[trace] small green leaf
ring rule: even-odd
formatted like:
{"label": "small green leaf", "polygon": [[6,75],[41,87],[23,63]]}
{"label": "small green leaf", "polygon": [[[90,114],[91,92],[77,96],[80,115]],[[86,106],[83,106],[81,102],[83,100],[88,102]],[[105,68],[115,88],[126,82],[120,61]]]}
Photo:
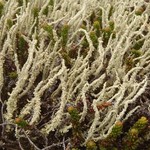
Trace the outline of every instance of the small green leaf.
{"label": "small green leaf", "polygon": [[19,126],[23,128],[27,127],[29,125],[24,119],[20,118],[16,118],[15,121],[15,123]]}

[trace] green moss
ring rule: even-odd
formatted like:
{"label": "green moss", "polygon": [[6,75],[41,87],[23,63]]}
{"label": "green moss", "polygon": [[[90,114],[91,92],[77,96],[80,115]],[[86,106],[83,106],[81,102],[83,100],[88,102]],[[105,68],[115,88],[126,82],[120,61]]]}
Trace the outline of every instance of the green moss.
{"label": "green moss", "polygon": [[108,150],[108,149],[102,146],[100,146],[100,150]]}
{"label": "green moss", "polygon": [[138,133],[139,135],[138,129],[134,128],[131,128],[129,131],[129,136],[133,139],[139,138],[138,137]]}
{"label": "green moss", "polygon": [[43,11],[43,15],[47,15],[46,16],[48,15],[49,7],[48,5]]}
{"label": "green moss", "polygon": [[10,19],[7,20],[7,25],[9,29],[13,26],[13,21]]}
{"label": "green moss", "polygon": [[67,43],[68,39],[68,35],[70,27],[70,26],[66,24],[67,25],[64,25],[61,29],[62,45],[62,47],[65,47]]}
{"label": "green moss", "polygon": [[67,109],[70,115],[72,120],[76,122],[78,122],[80,118],[78,110],[73,106],[69,106],[68,109]]}
{"label": "green moss", "polygon": [[29,125],[24,119],[20,118],[16,118],[15,121],[15,125],[16,123],[19,127],[24,128],[28,126]]}
{"label": "green moss", "polygon": [[102,140],[100,140],[100,145],[99,143],[100,150],[102,149],[103,150],[116,150],[116,146],[117,140],[122,133],[123,131],[122,132],[123,128],[123,123],[119,121],[114,125],[114,127],[113,127],[111,132],[108,136],[108,137]]}
{"label": "green moss", "polygon": [[115,26],[114,21],[110,21],[109,24],[110,25],[102,29],[103,37],[103,42],[104,46],[106,46],[108,42],[111,35],[112,35],[112,39],[114,39],[116,36],[116,32],[114,30]]}
{"label": "green moss", "polygon": [[16,71],[12,72],[10,72],[8,76],[11,78],[17,78],[18,75]]}
{"label": "green moss", "polygon": [[97,37],[95,32],[93,31],[90,32],[90,37],[93,43],[94,47],[96,47],[97,49],[98,43],[98,37]]}
{"label": "green moss", "polygon": [[114,10],[114,7],[112,5],[109,11],[108,18],[109,20],[113,14]]}
{"label": "green moss", "polygon": [[85,31],[86,29],[86,25],[84,24],[82,24],[80,28],[84,29]]}
{"label": "green moss", "polygon": [[136,122],[135,123],[130,129],[124,138],[123,138],[125,150],[136,150],[137,148],[140,144],[141,142],[142,144],[142,140],[140,136],[139,135],[147,126],[148,125],[148,121],[146,117],[142,117]]}
{"label": "green moss", "polygon": [[43,28],[46,32],[47,31],[48,34],[51,39],[53,39],[53,27],[51,25],[45,24],[44,23]]}
{"label": "green moss", "polygon": [[147,124],[148,126],[148,121],[146,117],[142,117],[133,125],[133,129],[134,128],[138,130],[138,132],[141,132],[145,127],[146,129]]}
{"label": "green moss", "polygon": [[50,0],[49,5],[53,6],[54,4],[54,0]]}
{"label": "green moss", "polygon": [[112,31],[110,27],[107,27],[102,29],[103,37],[103,42],[104,46],[106,46],[112,33]]}
{"label": "green moss", "polygon": [[97,148],[96,144],[93,140],[89,140],[86,144],[86,150],[97,150]]}
{"label": "green moss", "polygon": [[110,35],[112,31],[113,30],[109,27],[106,27],[102,29],[103,33],[105,34],[109,34]]}
{"label": "green moss", "polygon": [[94,11],[93,11],[90,17],[91,24],[93,24],[96,19],[96,15]]}
{"label": "green moss", "polygon": [[121,135],[123,126],[122,122],[117,122],[114,127],[113,127],[111,132],[108,138],[112,138],[115,139],[119,136]]}
{"label": "green moss", "polygon": [[113,32],[115,25],[114,21],[110,21],[109,24],[109,26]]}
{"label": "green moss", "polygon": [[69,68],[71,67],[71,59],[68,54],[65,50],[62,50],[60,53],[64,60],[65,61],[65,65]]}
{"label": "green moss", "polygon": [[0,18],[2,16],[4,5],[1,1],[0,4]]}
{"label": "green moss", "polygon": [[28,55],[28,50],[27,52],[28,46],[28,44],[20,34],[19,32],[16,37],[16,49],[18,56],[19,63],[20,63],[22,67],[23,65],[24,64],[26,60]]}
{"label": "green moss", "polygon": [[142,54],[141,50],[137,50],[133,49],[132,48],[131,53],[134,57],[135,58],[141,56]]}
{"label": "green moss", "polygon": [[124,140],[124,149],[122,150],[137,150],[138,145],[141,143],[141,139],[139,138],[137,138],[128,134],[127,137],[126,137],[122,140]]}
{"label": "green moss", "polygon": [[138,50],[141,48],[142,48],[143,45],[145,40],[140,40],[133,45],[133,49]]}
{"label": "green moss", "polygon": [[126,68],[126,72],[130,71],[129,70],[133,68],[134,64],[133,58],[131,57],[127,57],[125,61]]}
{"label": "green moss", "polygon": [[49,6],[53,7],[54,3],[54,0],[50,0],[48,5],[47,6],[43,11],[43,14],[47,16],[48,15],[49,7]]}
{"label": "green moss", "polygon": [[99,30],[100,29],[100,25],[99,21],[95,21],[93,24],[93,26],[94,28]]}
{"label": "green moss", "polygon": [[93,24],[94,30],[95,28],[96,36],[99,37],[100,35],[100,25],[99,21],[95,21]]}
{"label": "green moss", "polygon": [[22,36],[19,36],[18,39],[18,49],[20,50],[25,49],[26,43],[26,42]]}
{"label": "green moss", "polygon": [[23,5],[23,0],[17,0],[20,7],[21,6]]}
{"label": "green moss", "polygon": [[98,14],[98,19],[96,20],[98,20],[100,25],[100,29],[102,29],[102,9],[99,9]]}
{"label": "green moss", "polygon": [[39,13],[39,8],[38,7],[34,7],[32,10],[32,11],[34,18],[37,18]]}
{"label": "green moss", "polygon": [[81,44],[84,49],[88,47],[89,45],[89,44],[86,38],[84,38],[84,39],[81,43]]}
{"label": "green moss", "polygon": [[[23,6],[23,0],[17,0],[17,1],[19,5],[19,6]],[[26,0],[26,2],[27,4],[29,0]]]}

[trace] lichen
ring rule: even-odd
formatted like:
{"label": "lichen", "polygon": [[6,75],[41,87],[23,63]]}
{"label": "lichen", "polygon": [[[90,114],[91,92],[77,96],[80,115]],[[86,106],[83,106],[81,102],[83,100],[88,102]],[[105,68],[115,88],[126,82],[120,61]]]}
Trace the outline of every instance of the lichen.
{"label": "lichen", "polygon": [[[131,145],[128,139],[132,138],[136,141],[133,145],[133,149],[139,146],[137,143],[141,143],[142,138],[138,141],[137,137],[139,137],[141,132],[145,134],[144,130],[147,129],[149,122],[145,115],[133,125],[125,131],[124,122],[128,121],[143,105],[150,108],[148,97],[141,101],[141,97],[149,90],[150,48],[149,44],[150,42],[150,3],[140,0],[125,1],[113,0],[80,0],[76,1],[72,0],[63,0],[59,1],[51,0],[37,0],[33,1],[23,0],[0,0],[0,98],[1,102],[4,107],[3,123],[14,124],[16,118],[22,118],[31,126],[38,130],[45,137],[54,133],[61,137],[67,135],[74,149],[79,149],[82,147],[89,149],[118,149],[117,145],[111,146],[119,139],[123,140],[122,145]],[[24,134],[21,130],[26,130],[18,124],[17,128],[19,128],[20,134]],[[33,129],[26,129],[31,131]]]}

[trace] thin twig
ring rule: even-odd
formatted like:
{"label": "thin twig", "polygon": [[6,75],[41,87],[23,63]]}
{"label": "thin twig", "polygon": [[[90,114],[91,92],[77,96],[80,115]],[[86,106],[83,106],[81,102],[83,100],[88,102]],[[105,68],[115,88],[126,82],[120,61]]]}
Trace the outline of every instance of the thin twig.
{"label": "thin twig", "polygon": [[65,137],[63,137],[63,149],[65,150],[66,149],[65,142]]}
{"label": "thin twig", "polygon": [[53,144],[42,149],[43,150],[51,149],[53,147],[64,145],[62,144],[65,143],[69,141],[69,139],[66,140],[66,141],[55,143],[57,144]]}
{"label": "thin twig", "polygon": [[15,126],[15,124],[11,123],[5,123],[7,122],[0,124],[0,126],[8,125],[12,125]]}
{"label": "thin twig", "polygon": [[[5,119],[4,121],[3,109],[4,111],[4,104],[1,100],[2,107],[1,108],[1,115],[2,121],[4,124]],[[4,134],[4,129],[5,131],[4,126],[4,125],[2,125],[2,137]]]}
{"label": "thin twig", "polygon": [[42,150],[36,146],[32,141],[27,134],[25,130],[23,130],[23,131],[31,145],[32,145],[38,150]]}
{"label": "thin twig", "polygon": [[18,143],[21,150],[25,150],[24,149],[21,144],[20,139],[19,137],[18,139]]}

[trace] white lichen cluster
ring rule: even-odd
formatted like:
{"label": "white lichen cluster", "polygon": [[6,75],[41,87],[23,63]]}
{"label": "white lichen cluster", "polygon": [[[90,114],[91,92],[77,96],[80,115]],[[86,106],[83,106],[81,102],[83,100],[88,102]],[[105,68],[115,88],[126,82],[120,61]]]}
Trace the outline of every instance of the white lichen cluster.
{"label": "white lichen cluster", "polygon": [[[21,108],[17,115],[21,117],[28,115],[30,116],[29,121],[31,125],[39,122],[42,117],[41,108],[43,101],[42,97],[45,91],[54,87],[58,79],[60,83],[50,96],[54,98],[57,103],[57,107],[47,123],[43,125],[42,132],[46,134],[57,129],[66,132],[71,128],[71,124],[64,124],[64,120],[69,116],[66,110],[67,104],[76,105],[81,102],[84,105],[80,114],[80,124],[84,121],[88,113],[87,95],[90,94],[93,98],[91,103],[94,111],[94,116],[89,123],[89,129],[84,133],[85,142],[91,138],[95,140],[103,139],[108,136],[114,124],[118,121],[124,121],[136,111],[141,106],[138,106],[126,113],[128,106],[138,100],[142,93],[144,93],[149,83],[148,74],[150,70],[150,4],[142,0],[54,0],[52,5],[48,5],[52,0],[22,0],[22,4],[20,7],[17,0],[0,0],[4,7],[0,21],[0,91],[2,90],[4,81],[4,66],[5,58],[8,57],[12,59],[16,67],[17,76],[18,74],[16,85],[8,95],[8,99],[6,99],[6,107],[5,120],[12,122],[18,109],[17,105],[22,101],[22,97],[28,93],[32,89],[34,89],[32,98],[28,100],[26,104]],[[112,5],[114,7],[114,11],[110,19],[114,21],[116,37],[110,36],[107,46],[103,46],[103,39],[100,35],[98,39],[98,47],[96,48],[90,37],[90,33],[93,29],[89,19],[92,13],[102,9],[102,28],[106,27],[109,23],[109,13]],[[64,58],[61,54],[62,48],[62,38],[57,31],[59,30],[59,26],[63,26],[65,24],[69,25],[69,35],[65,49],[67,54],[74,44],[77,48],[77,58],[71,58],[71,67],[66,66]],[[125,62],[128,53],[135,42],[136,37],[143,37],[139,40],[145,40],[140,50],[142,54],[131,61],[137,62],[132,68],[128,69]],[[27,58],[24,64],[21,66],[16,48],[16,44],[17,34],[21,35],[28,44],[27,51]],[[43,28],[44,23],[53,26],[53,40],[47,38],[47,33]],[[83,38],[79,38],[81,34],[86,39],[88,44],[87,53],[84,58],[81,52]],[[108,102],[112,105],[105,109],[98,109],[97,105],[99,105],[104,102]],[[135,15],[135,11],[145,4],[145,11],[140,15]],[[38,17],[35,17],[33,12],[36,7],[38,10]],[[7,26],[9,19],[13,21],[12,27]],[[86,21],[86,29],[81,28],[82,23]],[[41,79],[35,84],[37,78],[41,73]],[[45,16],[43,12],[48,7],[48,12]],[[127,11],[133,8],[132,7],[136,8],[132,11]],[[96,53],[93,60],[93,52]],[[4,94],[0,93],[1,97]],[[36,25],[38,20],[38,27]]]}

